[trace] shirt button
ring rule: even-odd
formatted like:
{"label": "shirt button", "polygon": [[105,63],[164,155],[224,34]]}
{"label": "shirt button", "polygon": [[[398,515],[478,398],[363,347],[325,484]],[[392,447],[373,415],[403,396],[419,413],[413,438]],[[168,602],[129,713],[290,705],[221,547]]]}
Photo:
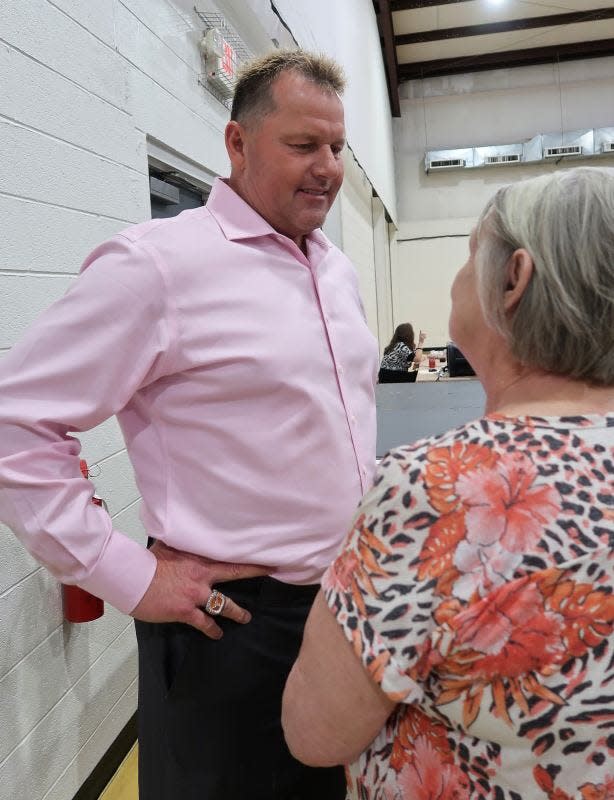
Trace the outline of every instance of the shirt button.
{"label": "shirt button", "polygon": [[340,364],[337,368],[337,371],[339,375],[342,375],[343,373],[343,368]]}
{"label": "shirt button", "polygon": [[352,415],[350,418],[350,421],[352,425],[354,425],[356,424],[356,420],[355,416]]}

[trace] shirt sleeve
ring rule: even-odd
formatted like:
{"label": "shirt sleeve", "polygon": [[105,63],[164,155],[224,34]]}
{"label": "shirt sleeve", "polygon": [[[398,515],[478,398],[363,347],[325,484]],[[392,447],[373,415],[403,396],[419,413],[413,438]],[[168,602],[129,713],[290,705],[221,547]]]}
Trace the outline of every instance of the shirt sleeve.
{"label": "shirt sleeve", "polygon": [[[422,685],[410,674],[417,663],[433,628],[430,611],[434,601],[433,588],[428,581],[419,581],[417,563],[421,545],[433,518],[419,508],[405,472],[391,453],[379,466],[374,486],[361,502],[352,526],[339,555],[323,577],[322,587],[329,606],[363,666],[386,694],[395,702],[413,703],[421,700],[423,693]],[[419,481],[414,473],[411,480],[417,485]]]}
{"label": "shirt sleeve", "polygon": [[79,462],[80,442],[68,432],[90,429],[125,407],[136,391],[169,371],[174,329],[166,282],[154,255],[144,246],[119,235],[94,251],[84,264],[82,273],[65,295],[38,318],[0,364],[0,517],[18,536],[26,548],[62,582],[79,585],[127,613],[137,605],[152,580],[156,565],[155,557],[143,547],[113,527],[109,514],[91,502],[92,485],[80,475]]}

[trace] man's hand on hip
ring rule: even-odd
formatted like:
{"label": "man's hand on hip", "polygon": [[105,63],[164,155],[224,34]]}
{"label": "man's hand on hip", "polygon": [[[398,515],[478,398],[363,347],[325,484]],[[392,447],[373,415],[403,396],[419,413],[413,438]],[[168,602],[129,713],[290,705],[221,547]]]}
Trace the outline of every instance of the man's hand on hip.
{"label": "man's hand on hip", "polygon": [[[144,596],[131,614],[136,619],[149,622],[182,622],[193,626],[211,638],[221,638],[223,632],[211,616],[203,610],[211,594],[213,585],[228,581],[268,575],[272,571],[270,567],[214,561],[203,557],[173,549],[157,540],[150,550],[157,558],[157,568],[153,579]],[[240,607],[231,598],[227,597],[221,615],[244,625],[252,618],[248,611]]]}

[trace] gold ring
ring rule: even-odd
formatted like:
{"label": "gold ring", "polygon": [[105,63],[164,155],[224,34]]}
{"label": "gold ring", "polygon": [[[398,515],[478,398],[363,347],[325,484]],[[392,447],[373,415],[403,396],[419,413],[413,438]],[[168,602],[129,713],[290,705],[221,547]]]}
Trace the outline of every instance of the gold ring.
{"label": "gold ring", "polygon": [[208,599],[205,606],[205,611],[209,614],[215,616],[219,615],[223,612],[227,598],[222,593],[217,590],[213,590]]}

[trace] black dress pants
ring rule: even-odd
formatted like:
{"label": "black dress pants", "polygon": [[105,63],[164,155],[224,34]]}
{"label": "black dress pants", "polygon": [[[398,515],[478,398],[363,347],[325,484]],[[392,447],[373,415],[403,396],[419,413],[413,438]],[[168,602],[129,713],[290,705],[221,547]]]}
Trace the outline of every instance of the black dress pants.
{"label": "black dress pants", "polygon": [[139,649],[139,720],[139,800],[344,800],[346,794],[344,768],[308,768],[294,759],[286,746],[280,720],[282,691],[301,644],[305,621],[319,587],[315,586],[293,586],[265,577],[222,583],[218,588],[252,613],[252,621],[243,626],[221,617],[216,619],[224,631],[223,639],[215,641],[187,625],[135,622]]}

